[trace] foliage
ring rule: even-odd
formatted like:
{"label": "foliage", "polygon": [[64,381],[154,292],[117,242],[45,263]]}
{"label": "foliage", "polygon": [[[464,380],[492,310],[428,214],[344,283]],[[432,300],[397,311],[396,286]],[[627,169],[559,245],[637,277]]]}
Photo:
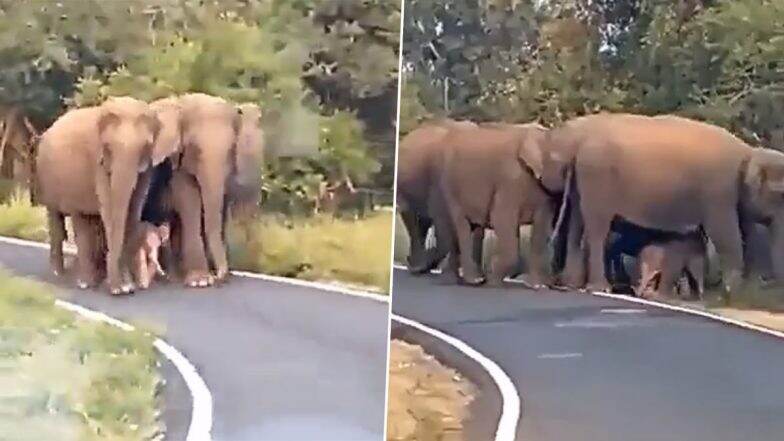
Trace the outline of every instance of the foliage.
{"label": "foliage", "polygon": [[[147,100],[188,92],[206,92],[239,102],[255,102],[261,105],[269,156],[299,156],[319,150],[318,159],[346,160],[351,163],[337,166],[369,186],[390,188],[394,154],[394,93],[397,82],[400,3],[396,0],[297,1],[281,0],[204,0],[113,2],[90,0],[76,2],[0,1],[0,104],[21,108],[40,129],[50,124],[68,106],[94,105],[110,95],[131,95]],[[335,148],[320,144],[319,128],[334,118],[347,126],[360,127],[361,142],[350,143],[329,155],[322,152]],[[384,161],[382,174],[371,156]],[[335,162],[315,168],[335,169]],[[289,169],[276,170],[280,176]],[[347,124],[346,118],[359,119]]]}
{"label": "foliage", "polygon": [[0,235],[36,241],[44,241],[48,239],[48,235],[46,221],[46,212],[43,207],[33,206],[30,201],[29,192],[18,189],[13,191],[8,199],[0,202]]}
{"label": "foliage", "polygon": [[150,336],[139,331],[126,332],[105,324],[83,321],[56,307],[48,288],[42,284],[0,272],[0,366],[0,391],[0,438],[7,440],[35,440],[47,439],[70,440],[157,440],[162,438],[162,427],[158,417],[160,377],[158,371],[158,360]]}
{"label": "foliage", "polygon": [[422,122],[427,119],[431,118],[435,115],[429,111],[423,103],[421,97],[421,88],[417,82],[410,79],[410,75],[404,74],[402,78],[402,85],[400,111],[400,133],[401,137],[413,130]]}
{"label": "foliage", "polygon": [[386,211],[377,213],[359,221],[335,219],[322,216],[306,219],[291,220],[272,216],[265,216],[251,223],[234,223],[229,230],[229,251],[232,268],[311,280],[326,280],[371,287],[383,292],[389,292],[390,271],[392,215]]}
{"label": "foliage", "polygon": [[[406,101],[417,95],[427,111],[433,113],[447,109],[449,115],[480,120],[541,121],[552,125],[574,116],[604,110],[645,113],[677,113],[716,123],[731,129],[750,142],[776,148],[784,146],[784,126],[779,118],[784,105],[784,90],[781,85],[784,73],[784,3],[774,0],[747,0],[729,1],[707,0],[634,0],[502,1],[451,0],[437,3],[432,0],[410,0],[405,20],[404,49],[406,87],[418,87],[418,93],[402,91]],[[448,82],[447,102],[442,99]],[[402,103],[401,109],[417,105]]]}

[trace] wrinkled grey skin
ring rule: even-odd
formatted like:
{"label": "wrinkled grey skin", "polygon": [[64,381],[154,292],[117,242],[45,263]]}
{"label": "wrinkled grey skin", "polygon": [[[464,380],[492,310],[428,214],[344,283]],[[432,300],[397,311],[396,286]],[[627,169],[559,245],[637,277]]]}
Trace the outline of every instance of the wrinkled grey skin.
{"label": "wrinkled grey skin", "polygon": [[172,221],[172,247],[179,261],[184,283],[191,287],[205,287],[225,279],[228,275],[225,235],[227,219],[231,211],[249,212],[248,207],[255,208],[259,200],[261,184],[260,168],[263,157],[263,134],[260,128],[261,112],[257,106],[248,104],[237,107],[221,98],[200,94],[191,94],[176,98],[169,98],[152,104],[162,122],[162,139],[169,147],[160,149],[177,152],[170,156],[171,178],[161,199],[151,211],[163,211],[163,217]]}
{"label": "wrinkled grey skin", "polygon": [[639,254],[640,280],[636,290],[637,296],[656,299],[668,299],[673,297],[683,276],[689,281],[684,286],[690,293],[701,299],[704,289],[704,284],[707,260],[705,239],[701,232],[695,232],[666,240],[651,242],[642,249]]}
{"label": "wrinkled grey skin", "polygon": [[65,238],[64,216],[72,216],[78,250],[78,286],[85,288],[97,285],[102,279],[103,263],[103,241],[105,236],[108,253],[105,264],[110,292],[114,294],[131,293],[135,288],[130,273],[131,253],[127,238],[135,236],[141,215],[141,208],[147,193],[154,158],[160,154],[154,149],[161,123],[146,103],[129,97],[117,97],[109,99],[100,106],[71,110],[59,118],[42,136],[36,159],[37,181],[40,201],[48,210],[51,251],[50,259],[53,270],[57,273],[63,272],[62,242]]}
{"label": "wrinkled grey skin", "polygon": [[725,288],[728,293],[738,288],[744,263],[741,236],[742,222],[767,223],[771,229],[773,266],[778,279],[784,276],[784,154],[771,150],[751,147],[725,130],[711,125],[673,116],[652,117],[623,114],[598,114],[572,120],[549,132],[548,139],[551,155],[544,160],[543,183],[552,190],[569,190],[565,178],[572,169],[579,208],[577,220],[568,222],[568,243],[577,243],[584,237],[586,249],[580,252],[578,247],[568,247],[571,251],[588,253],[588,289],[606,290],[608,286],[604,271],[604,246],[612,220],[617,216],[644,227],[682,233],[703,227],[721,257]]}
{"label": "wrinkled grey skin", "polygon": [[488,280],[491,285],[499,285],[506,276],[513,276],[519,258],[519,230],[521,225],[532,225],[530,281],[533,286],[541,286],[549,282],[545,263],[547,242],[555,212],[555,202],[540,184],[544,142],[547,129],[537,124],[483,124],[476,127],[466,127],[453,130],[441,141],[450,147],[443,151],[444,163],[440,186],[457,240],[456,250],[459,255],[463,282],[470,285],[483,283],[484,279],[472,258],[472,228],[492,228],[499,239]]}

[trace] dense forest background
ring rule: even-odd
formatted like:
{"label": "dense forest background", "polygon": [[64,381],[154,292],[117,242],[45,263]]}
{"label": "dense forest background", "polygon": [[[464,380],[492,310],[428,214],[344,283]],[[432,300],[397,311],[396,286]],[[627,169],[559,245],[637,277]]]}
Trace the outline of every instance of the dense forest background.
{"label": "dense forest background", "polygon": [[35,134],[43,131],[69,107],[93,104],[110,95],[130,95],[147,100],[189,92],[204,92],[240,102],[257,102],[262,108],[268,155],[265,167],[264,193],[269,204],[309,203],[317,196],[320,182],[333,185],[350,179],[355,186],[390,191],[393,183],[400,13],[400,0],[146,0],[124,1],[80,0],[61,1],[25,0],[0,0],[0,175],[29,181],[29,165]]}
{"label": "dense forest background", "polygon": [[781,149],[784,143],[784,0],[407,0],[405,9],[403,87],[401,106],[401,133],[409,131],[421,120],[435,116],[515,122],[540,121],[548,126],[575,116],[603,110],[650,114],[673,113],[704,120],[726,127],[752,144]]}

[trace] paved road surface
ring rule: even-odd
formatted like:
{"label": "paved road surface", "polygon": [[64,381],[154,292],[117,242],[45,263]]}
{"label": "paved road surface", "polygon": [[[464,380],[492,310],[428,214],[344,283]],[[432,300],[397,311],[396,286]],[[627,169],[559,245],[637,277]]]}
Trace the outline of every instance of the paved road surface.
{"label": "paved road surface", "polygon": [[393,311],[458,337],[499,364],[513,380],[522,398],[523,415],[518,428],[518,441],[779,441],[784,440],[784,341],[701,318],[578,293],[528,291],[513,285],[500,289],[459,287],[439,285],[435,277],[412,277],[404,271],[395,270]]}
{"label": "paved road surface", "polygon": [[[63,289],[58,296],[133,323],[144,323],[165,328],[164,338],[188,357],[201,373],[212,393],[214,402],[213,440],[218,441],[354,441],[381,441],[383,436],[388,316],[388,305],[377,301],[278,283],[236,277],[225,287],[207,290],[186,290],[177,285],[160,286],[131,297],[114,298],[103,292]],[[46,250],[0,243],[0,264],[21,275],[29,275],[68,287],[49,275]],[[181,440],[188,427],[190,399],[184,384],[176,378],[167,391],[166,401],[170,404],[164,419],[172,431],[168,439]]]}

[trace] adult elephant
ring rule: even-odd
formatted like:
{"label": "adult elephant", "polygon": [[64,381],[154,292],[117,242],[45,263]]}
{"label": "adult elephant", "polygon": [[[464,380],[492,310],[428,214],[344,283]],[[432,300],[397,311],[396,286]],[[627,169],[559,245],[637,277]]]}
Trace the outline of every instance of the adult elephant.
{"label": "adult elephant", "polygon": [[537,124],[491,124],[453,130],[442,141],[450,147],[444,151],[444,171],[441,177],[440,185],[457,239],[457,248],[465,284],[477,285],[484,281],[470,253],[472,247],[471,228],[492,228],[498,238],[498,245],[487,282],[497,285],[515,268],[519,255],[519,227],[524,224],[532,224],[532,249],[531,282],[536,285],[546,283],[546,269],[547,243],[557,203],[540,183],[547,129]]}
{"label": "adult elephant", "polygon": [[96,234],[96,225],[102,224],[108,255],[105,262],[109,289],[112,294],[131,293],[135,288],[128,272],[131,252],[126,245],[130,242],[127,237],[135,234],[140,219],[142,205],[148,190],[154,157],[158,156],[154,148],[161,123],[146,103],[129,97],[110,98],[100,106],[70,110],[62,116],[42,135],[36,159],[37,180],[40,202],[47,207],[50,239],[50,262],[55,273],[63,272],[62,243],[65,239],[64,216],[68,214],[72,218],[78,251],[78,286],[84,288],[96,286],[101,280],[102,246]]}
{"label": "adult elephant", "polygon": [[226,278],[228,274],[225,238],[226,221],[230,207],[253,206],[259,199],[261,182],[260,171],[263,150],[262,135],[259,127],[261,111],[254,105],[235,106],[222,98],[196,93],[176,98],[169,98],[151,103],[162,122],[162,139],[171,139],[176,152],[165,165],[169,170],[163,169],[160,175],[171,177],[162,179],[165,189],[157,200],[151,200],[147,211],[156,217],[174,217],[173,241],[185,285],[193,287],[206,287]]}
{"label": "adult elephant", "polygon": [[774,269],[779,278],[784,275],[784,154],[771,150],[751,147],[722,128],[676,116],[651,117],[627,114],[597,114],[572,120],[549,133],[547,142],[552,153],[544,159],[543,183],[557,188],[569,169],[573,168],[581,215],[588,253],[589,289],[606,290],[608,286],[604,269],[605,242],[613,219],[620,218],[642,227],[684,233],[703,227],[721,258],[725,288],[729,293],[736,288],[741,279],[743,264],[741,222],[767,222],[773,231]]}
{"label": "adult elephant", "polygon": [[[425,273],[437,266],[447,255],[454,239],[449,221],[449,216],[438,188],[438,182],[443,169],[443,152],[452,146],[444,140],[450,132],[462,128],[478,127],[474,123],[467,121],[459,121],[448,119],[441,119],[424,123],[408,134],[401,140],[398,156],[397,193],[397,206],[409,237],[409,247],[408,266],[410,271],[415,274]],[[436,246],[428,250],[425,246],[425,239],[431,226],[435,228]],[[476,234],[475,259],[481,248],[481,236]]]}

